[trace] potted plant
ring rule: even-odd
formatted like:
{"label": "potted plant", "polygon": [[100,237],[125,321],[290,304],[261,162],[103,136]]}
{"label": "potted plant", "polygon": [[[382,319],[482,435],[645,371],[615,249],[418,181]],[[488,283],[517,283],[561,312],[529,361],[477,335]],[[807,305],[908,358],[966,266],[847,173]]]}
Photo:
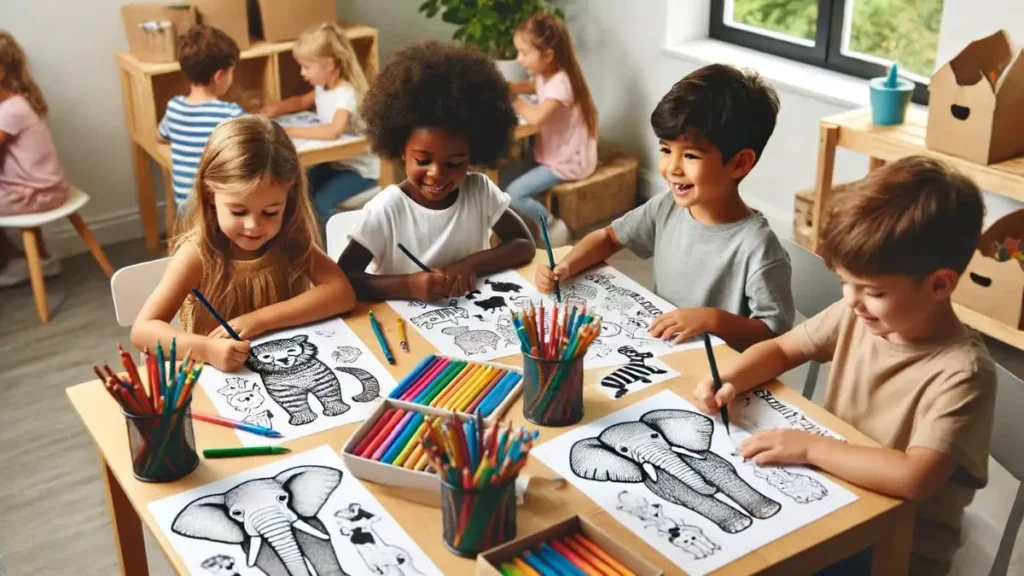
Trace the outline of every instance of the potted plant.
{"label": "potted plant", "polygon": [[[540,11],[551,10],[545,0],[426,0],[419,8],[419,12],[424,13],[428,19],[440,15],[443,21],[457,26],[452,38],[478,48],[493,58],[498,68],[509,82],[526,79],[526,73],[516,61],[516,50],[513,43],[513,32],[533,14]],[[559,18],[564,18],[563,12],[557,8],[552,10]]]}

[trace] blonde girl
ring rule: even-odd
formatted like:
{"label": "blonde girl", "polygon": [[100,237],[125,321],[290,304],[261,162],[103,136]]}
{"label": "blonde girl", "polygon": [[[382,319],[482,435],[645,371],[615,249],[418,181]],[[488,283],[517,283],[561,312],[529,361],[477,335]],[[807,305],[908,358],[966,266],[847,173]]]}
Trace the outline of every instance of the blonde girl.
{"label": "blonde girl", "polygon": [[[288,135],[296,139],[335,140],[346,134],[362,135],[365,126],[359,112],[359,106],[368,89],[368,82],[342,26],[335,22],[325,22],[307,30],[297,39],[292,53],[300,66],[302,77],[314,87],[312,91],[266,106],[262,112],[270,117],[315,108],[319,123],[311,126],[293,126],[285,129]],[[376,185],[379,179],[380,169],[379,159],[370,153],[341,161],[317,165],[311,168],[308,175],[317,213],[323,221],[336,211],[336,206],[344,200]]]}
{"label": "blonde girl", "polygon": [[[248,354],[250,340],[266,332],[316,321],[345,312],[354,307],[354,294],[346,277],[319,247],[317,227],[294,146],[281,127],[264,117],[250,115],[224,122],[213,131],[199,163],[194,194],[197,201],[189,203],[180,234],[172,243],[172,256],[165,275],[144,306],[132,328],[132,343],[140,348],[178,337],[178,349],[192,349],[193,357],[228,372],[241,368]],[[242,339],[235,342],[189,292],[197,286]],[[179,313],[180,330],[169,323]]]}
{"label": "blonde girl", "polygon": [[[0,215],[30,214],[51,210],[62,205],[67,197],[68,189],[63,170],[50,132],[44,120],[47,113],[47,104],[38,86],[30,76],[24,52],[10,33],[0,30]],[[23,253],[0,230],[0,288],[22,283],[30,277]],[[43,274],[48,277],[58,274],[60,270],[60,261],[50,256],[37,231],[36,236],[43,259]]]}
{"label": "blonde girl", "polygon": [[559,246],[570,241],[570,232],[563,222],[555,218],[533,197],[561,182],[586,178],[596,169],[598,120],[596,108],[574,52],[570,35],[562,19],[551,13],[542,12],[533,15],[515,31],[513,40],[518,52],[517,60],[532,76],[531,80],[512,84],[512,92],[518,94],[536,93],[537,103],[533,104],[524,99],[515,100],[516,111],[528,122],[540,127],[535,144],[535,159],[538,165],[509,184],[506,190],[512,199],[512,206],[536,222],[543,215],[548,219],[551,241]]}

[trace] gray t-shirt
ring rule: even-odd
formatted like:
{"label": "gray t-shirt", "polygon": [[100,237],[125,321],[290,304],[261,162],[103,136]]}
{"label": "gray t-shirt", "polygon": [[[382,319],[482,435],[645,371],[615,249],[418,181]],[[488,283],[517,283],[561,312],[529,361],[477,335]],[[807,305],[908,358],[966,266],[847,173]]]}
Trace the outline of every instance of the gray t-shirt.
{"label": "gray t-shirt", "polygon": [[738,315],[762,320],[776,335],[791,330],[794,320],[794,307],[791,286],[791,266],[788,255],[762,214],[756,212],[741,221],[720,225],[707,225],[695,220],[688,209],[677,206],[670,192],[665,192],[613,222],[612,227],[619,242],[643,258],[654,257],[653,267],[656,293],[678,307],[713,307]]}

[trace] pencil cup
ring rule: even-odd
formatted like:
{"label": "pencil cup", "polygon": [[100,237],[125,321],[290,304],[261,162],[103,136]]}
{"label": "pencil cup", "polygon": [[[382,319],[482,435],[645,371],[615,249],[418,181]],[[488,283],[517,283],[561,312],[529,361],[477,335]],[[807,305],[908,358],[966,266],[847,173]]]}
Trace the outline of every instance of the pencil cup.
{"label": "pencil cup", "polygon": [[177,480],[185,476],[195,469],[199,462],[199,458],[196,449],[190,409],[191,397],[179,408],[166,414],[154,415],[136,415],[121,411],[125,415],[134,476],[140,481],[149,482],[169,482]]}
{"label": "pencil cup", "polygon": [[463,557],[474,558],[482,551],[514,539],[516,535],[515,476],[498,485],[490,485],[482,489],[466,489],[441,481],[441,498],[443,525],[443,541],[447,548],[453,553]]}
{"label": "pencil cup", "polygon": [[523,353],[523,372],[523,416],[531,422],[542,426],[555,427],[572,425],[578,423],[584,415],[583,394],[584,355],[564,360],[551,360],[538,358],[530,354]]}

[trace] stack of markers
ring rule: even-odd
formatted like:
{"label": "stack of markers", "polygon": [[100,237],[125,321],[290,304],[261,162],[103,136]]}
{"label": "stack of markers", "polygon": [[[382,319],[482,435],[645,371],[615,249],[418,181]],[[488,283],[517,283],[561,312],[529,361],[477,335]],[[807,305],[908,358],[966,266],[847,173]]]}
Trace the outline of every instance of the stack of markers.
{"label": "stack of markers", "polygon": [[503,430],[499,424],[484,432],[480,418],[464,422],[453,416],[446,418],[430,418],[421,442],[442,483],[442,500],[444,543],[456,554],[472,557],[482,550],[515,538],[515,480],[527,460],[527,456],[539,432],[529,432],[524,428],[513,430],[510,422]]}
{"label": "stack of markers", "polygon": [[543,542],[535,549],[525,551],[510,561],[501,563],[499,569],[504,576],[635,576],[635,573],[624,566],[596,544],[579,532]]}
{"label": "stack of markers", "polygon": [[192,392],[203,366],[192,361],[188,352],[179,367],[176,358],[176,342],[172,340],[169,355],[166,359],[159,343],[155,356],[145,350],[146,385],[142,380],[139,370],[131,355],[119,345],[121,362],[128,379],[121,378],[106,363],[102,372],[95,364],[93,369],[111,395],[119,404],[128,421],[129,437],[135,475],[144,480],[165,481],[182,477],[193,469],[198,462],[188,410]]}
{"label": "stack of markers", "polygon": [[519,336],[524,357],[524,416],[535,423],[551,426],[575,423],[583,417],[582,405],[583,361],[589,346],[600,335],[601,317],[587,312],[585,307],[579,311],[574,305],[571,309],[565,304],[552,307],[549,321],[542,302],[538,309],[531,304],[528,311],[515,313],[513,323]]}
{"label": "stack of markers", "polygon": [[493,414],[506,398],[515,391],[522,378],[520,373],[494,366],[440,356],[432,355],[424,359],[390,394],[390,398],[433,407],[449,411],[477,414],[487,417]]}

